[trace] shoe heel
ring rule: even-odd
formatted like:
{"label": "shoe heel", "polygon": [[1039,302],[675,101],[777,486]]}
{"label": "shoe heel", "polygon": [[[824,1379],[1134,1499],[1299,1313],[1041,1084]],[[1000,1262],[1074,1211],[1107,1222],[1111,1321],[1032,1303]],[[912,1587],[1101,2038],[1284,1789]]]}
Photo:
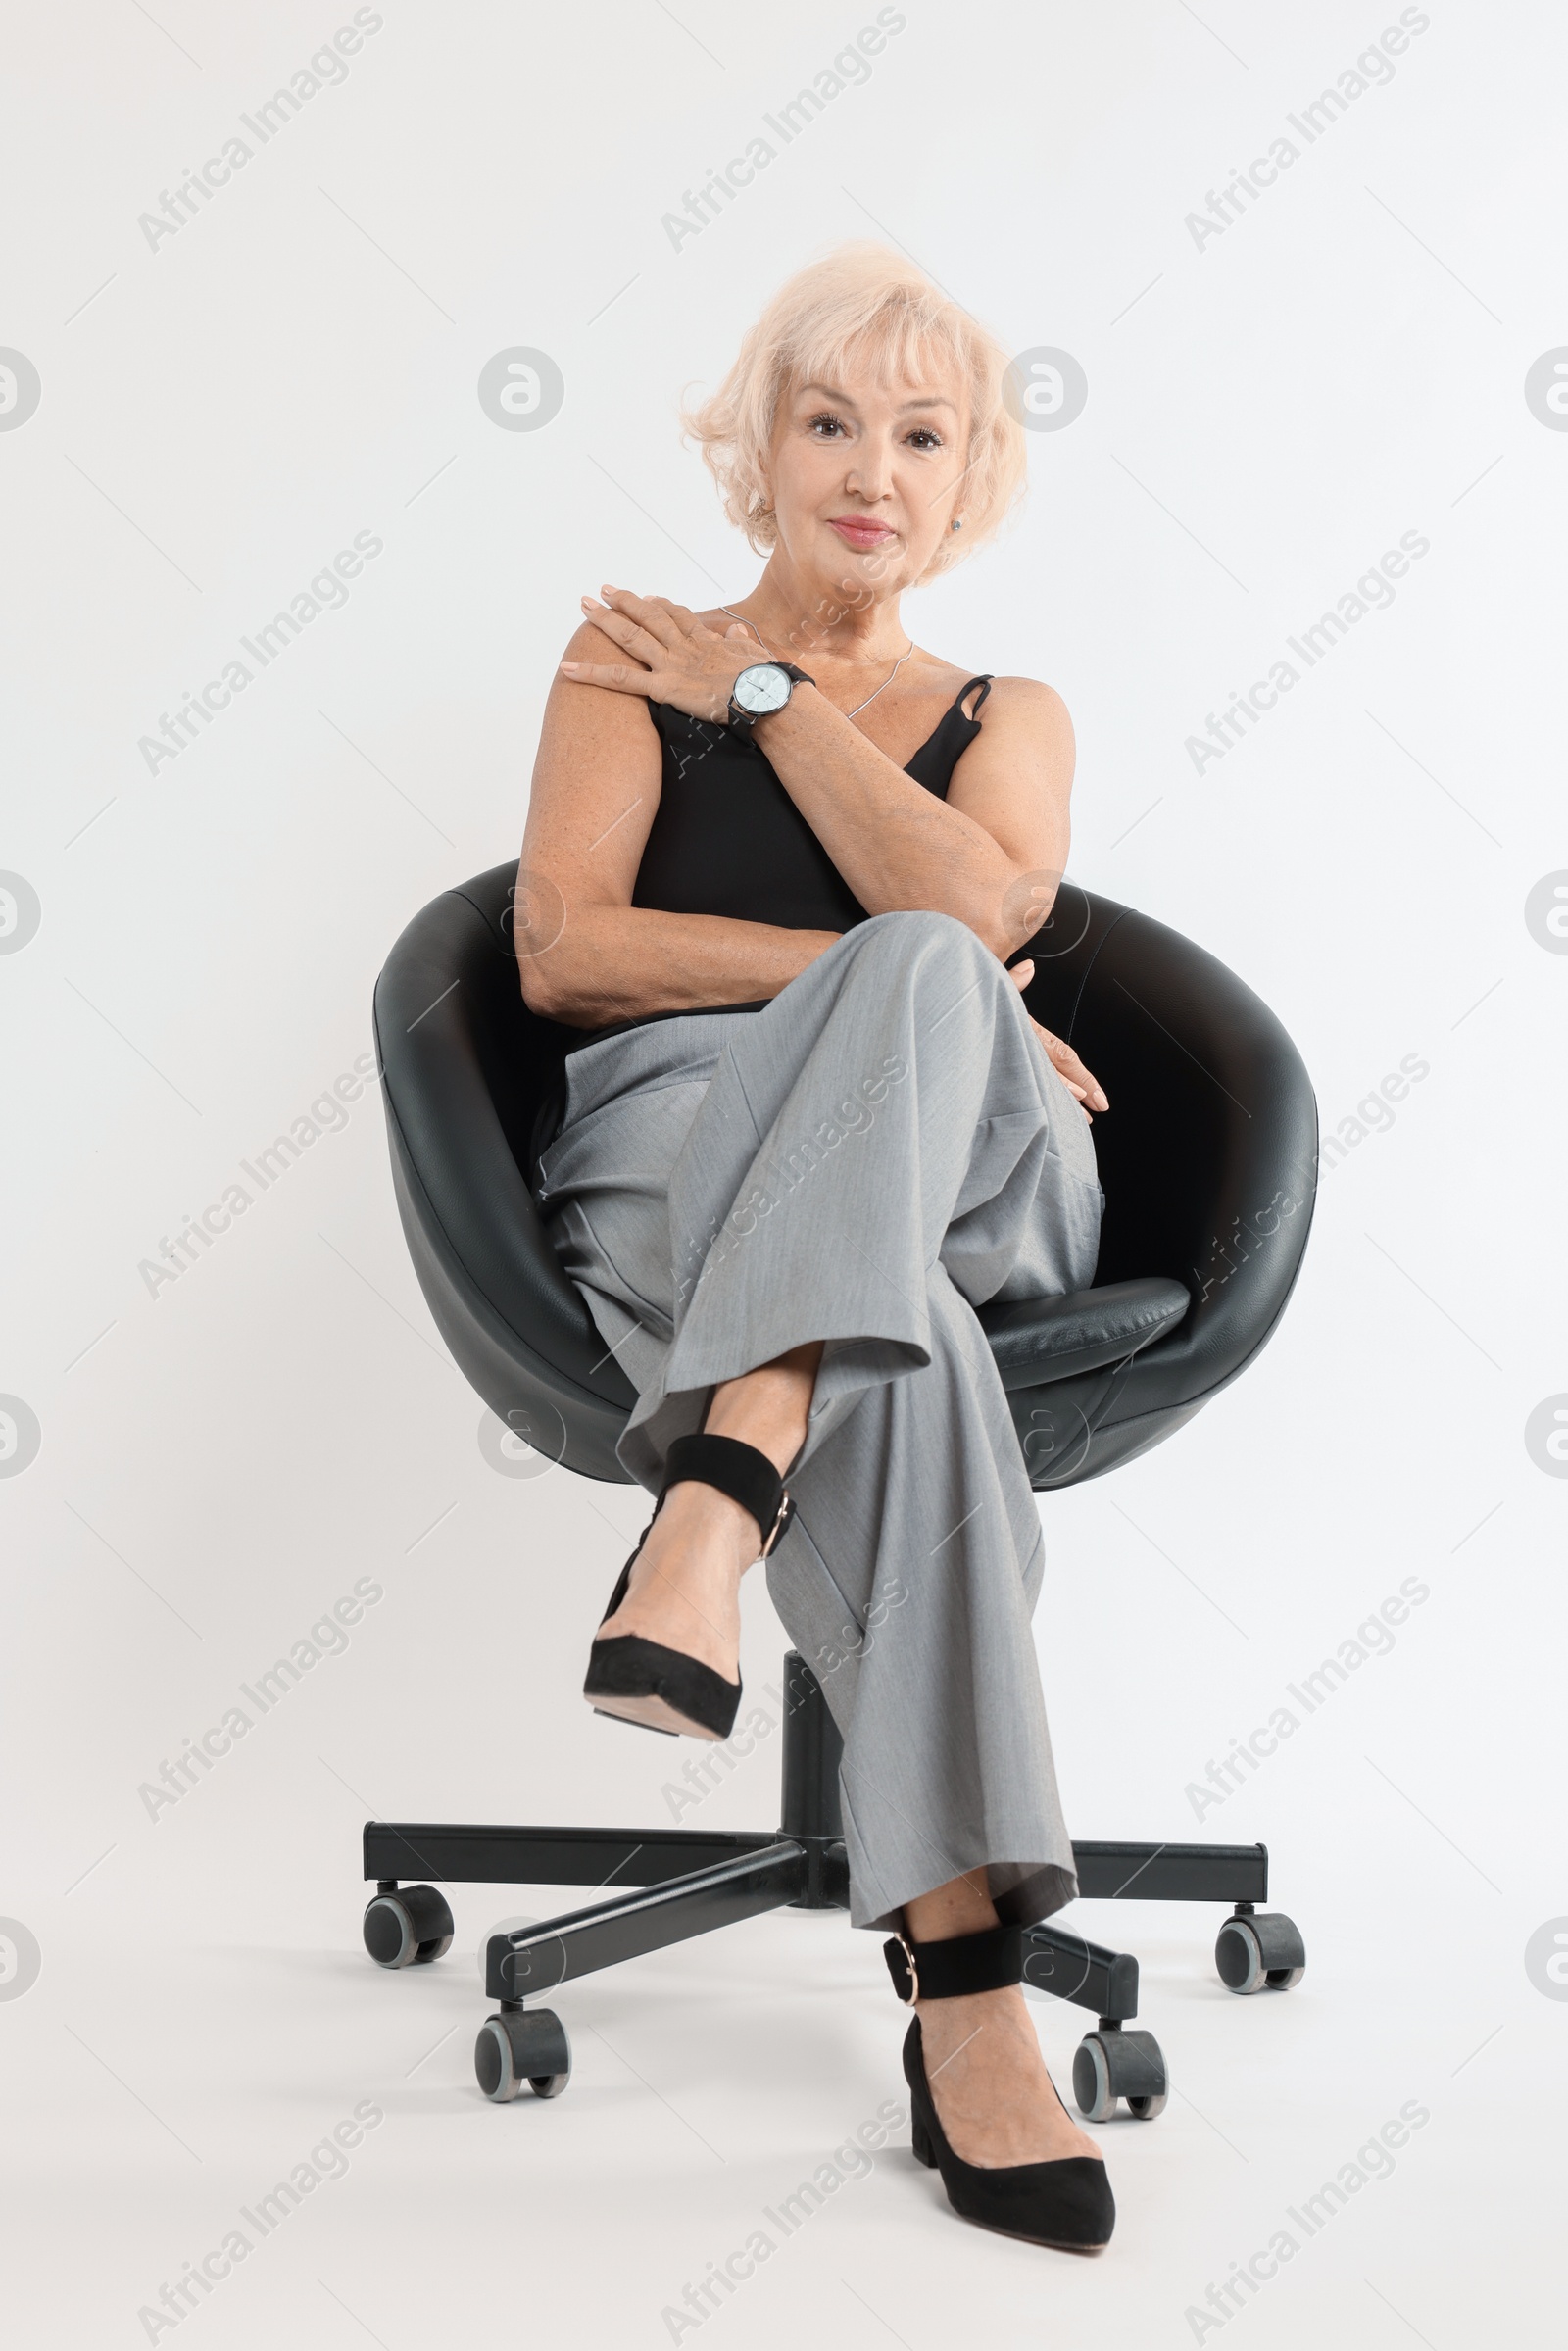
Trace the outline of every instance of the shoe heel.
{"label": "shoe heel", "polygon": [[919,2116],[915,2114],[912,2119],[911,2136],[913,2153],[919,2162],[928,2168],[936,2168],[938,2159],[930,2136]]}

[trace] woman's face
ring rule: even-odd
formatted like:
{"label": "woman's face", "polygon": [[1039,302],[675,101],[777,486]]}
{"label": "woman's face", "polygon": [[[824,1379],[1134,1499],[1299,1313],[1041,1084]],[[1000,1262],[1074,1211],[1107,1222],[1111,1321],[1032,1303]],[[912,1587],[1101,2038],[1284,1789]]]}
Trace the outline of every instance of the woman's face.
{"label": "woman's face", "polygon": [[770,458],[769,480],[780,547],[802,579],[853,594],[858,604],[888,598],[918,579],[960,510],[969,418],[957,369],[921,380],[886,381],[853,355],[840,382],[801,382],[781,400]]}

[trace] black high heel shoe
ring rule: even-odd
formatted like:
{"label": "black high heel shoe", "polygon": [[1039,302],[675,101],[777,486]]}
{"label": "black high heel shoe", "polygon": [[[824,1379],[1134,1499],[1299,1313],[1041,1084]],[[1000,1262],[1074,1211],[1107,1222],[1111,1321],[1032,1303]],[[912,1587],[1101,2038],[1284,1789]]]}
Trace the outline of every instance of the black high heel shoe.
{"label": "black high heel shoe", "polygon": [[[742,1692],[741,1680],[730,1683],[711,1668],[685,1653],[631,1634],[595,1641],[583,1691],[596,1710],[655,1730],[723,1741],[732,1732]],[[679,1438],[670,1445],[654,1518],[672,1486],[688,1480],[710,1485],[748,1510],[758,1522],[763,1559],[768,1556],[793,1516],[794,1506],[772,1462],[758,1447],[723,1436],[699,1434]],[[602,1624],[614,1616],[625,1598],[632,1570],[654,1523],[652,1519],[618,1579]]]}
{"label": "black high heel shoe", "polygon": [[[1116,2207],[1102,2160],[1080,2156],[1019,2166],[991,2168],[969,2164],[953,2150],[940,2124],[926,2074],[919,2017],[913,2018],[904,2047],[902,2063],[911,2095],[913,2152],[924,2165],[939,2169],[950,2204],[962,2218],[992,2229],[1053,2248],[1088,2253],[1102,2250],[1113,2230]],[[992,1990],[1021,1983],[1021,1930],[1004,1926],[949,1940],[915,1943],[901,1935],[883,1946],[896,1992],[907,2004]]]}

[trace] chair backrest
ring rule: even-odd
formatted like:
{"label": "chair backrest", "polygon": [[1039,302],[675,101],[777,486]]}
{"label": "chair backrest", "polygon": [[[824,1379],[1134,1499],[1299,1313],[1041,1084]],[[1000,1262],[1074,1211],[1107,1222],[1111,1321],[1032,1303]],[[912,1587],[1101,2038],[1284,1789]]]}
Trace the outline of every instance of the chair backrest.
{"label": "chair backrest", "polygon": [[1036,1486],[1072,1483],[1116,1466],[1170,1435],[1237,1375],[1272,1335],[1299,1270],[1315,1200],[1318,1132],[1315,1097],[1298,1050],[1268,1005],[1217,959],[1169,927],[1068,883],[1060,890],[1050,921],[1026,950],[1037,965],[1026,999],[1037,1019],[1069,1040],[1105,1086],[1112,1109],[1094,1123],[1097,1159],[1106,1200],[1096,1285],[1162,1274],[1184,1283],[1192,1298],[1178,1329],[1110,1372],[1010,1395]]}
{"label": "chair backrest", "polygon": [[524,1174],[534,1115],[559,1069],[565,1031],[530,1012],[522,1001],[511,927],[515,862],[493,869],[438,897],[415,917],[396,943],[376,985],[373,1015],[398,1202],[414,1264],[433,1315],[459,1366],[491,1408],[538,1450],[592,1478],[630,1484],[613,1451],[636,1393],[605,1347],[578,1293],[558,1265]]}
{"label": "chair backrest", "polygon": [[[1107,1205],[1096,1285],[1164,1274],[1186,1285],[1194,1302],[1178,1329],[1120,1363],[1030,1387],[1009,1376],[1009,1399],[1036,1487],[1069,1484],[1099,1474],[1160,1441],[1237,1374],[1272,1332],[1297,1275],[1310,1218],[1316,1168],[1316,1103],[1298,1053],[1270,1010],[1226,968],[1174,931],[1067,884],[1029,951],[1038,966],[1027,999],[1037,1017],[1073,1043],[1105,1085],[1114,1107],[1094,1129]],[[510,923],[517,866],[512,861],[443,894],[416,915],[396,943],[375,987],[374,1019],[398,1202],[416,1270],[434,1317],[459,1366],[491,1408],[539,1451],[591,1478],[629,1483],[613,1449],[635,1396],[553,1253],[525,1177],[534,1116],[557,1075],[567,1031],[529,1012],[521,996]]]}

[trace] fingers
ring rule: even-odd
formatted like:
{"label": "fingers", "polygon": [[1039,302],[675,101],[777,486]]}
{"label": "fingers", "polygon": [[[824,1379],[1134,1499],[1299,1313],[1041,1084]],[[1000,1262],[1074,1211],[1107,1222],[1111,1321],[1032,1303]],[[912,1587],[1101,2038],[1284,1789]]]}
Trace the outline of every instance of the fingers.
{"label": "fingers", "polygon": [[1054,1069],[1089,1115],[1090,1108],[1108,1110],[1108,1097],[1073,1049],[1031,1017],[1031,1023]]}
{"label": "fingers", "polygon": [[672,599],[658,596],[640,600],[654,610],[666,615],[684,631],[699,630],[704,627],[691,609]]}
{"label": "fingers", "polygon": [[1037,1033],[1053,1064],[1069,1092],[1081,1102],[1085,1101],[1088,1090],[1086,1085],[1070,1074],[1062,1064],[1063,1048],[1058,1040],[1035,1024]]}
{"label": "fingers", "polygon": [[[1086,1088],[1066,1075],[1057,1062],[1051,1047],[1059,1045],[1059,1041],[1053,1039],[1036,1024],[1037,1030],[1064,1085],[1078,1104],[1087,1122],[1093,1124],[1093,1114],[1089,1106]],[[1100,1106],[1109,1107],[1102,1100]]]}
{"label": "fingers", "polygon": [[[1086,1118],[1090,1117],[1090,1105],[1099,1110],[1109,1109],[1108,1097],[1070,1046],[1048,1030],[1031,1015],[1031,1023],[1054,1066],[1074,1097],[1084,1108]],[[1008,968],[1008,976],[1022,993],[1034,978],[1035,964],[1032,958]]]}
{"label": "fingers", "polygon": [[1104,1110],[1109,1108],[1108,1099],[1103,1090],[1073,1050],[1060,1040],[1053,1039],[1047,1047],[1057,1072],[1079,1097],[1097,1109]]}
{"label": "fingers", "polygon": [[643,696],[655,701],[667,700],[667,692],[658,691],[671,682],[647,668],[620,663],[595,664],[563,661],[559,665],[561,673],[570,682],[603,687],[612,691]]}
{"label": "fingers", "polygon": [[642,598],[630,592],[607,585],[602,587],[601,594],[611,609],[627,616],[630,621],[655,637],[666,651],[678,650],[697,624],[690,611],[662,598]]}
{"label": "fingers", "polygon": [[580,601],[584,616],[604,634],[650,665],[662,665],[663,655],[669,650],[663,641],[630,616],[584,595]]}

